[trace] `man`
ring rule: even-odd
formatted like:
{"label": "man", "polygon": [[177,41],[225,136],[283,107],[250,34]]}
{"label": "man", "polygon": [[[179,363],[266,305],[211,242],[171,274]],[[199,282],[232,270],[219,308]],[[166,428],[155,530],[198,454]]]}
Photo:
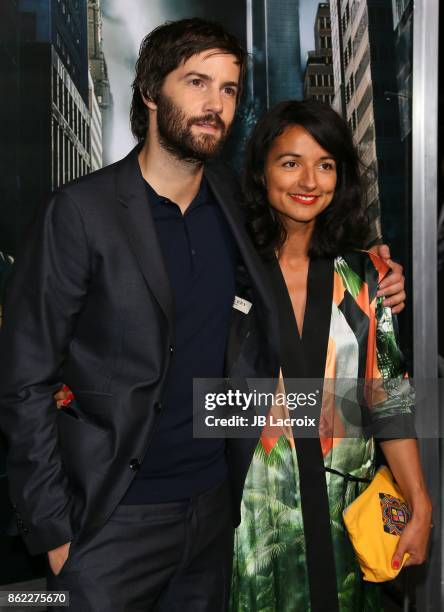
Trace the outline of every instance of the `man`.
{"label": "man", "polygon": [[[233,528],[238,522],[242,488],[254,445],[250,442],[192,439],[192,378],[275,377],[279,366],[275,308],[264,270],[243,228],[237,184],[225,167],[205,163],[218,154],[233,121],[245,70],[246,55],[235,38],[218,25],[195,19],[161,25],[144,39],[136,67],[130,125],[140,144],[123,160],[61,189],[43,211],[26,251],[17,264],[9,293],[0,351],[6,367],[0,390],[0,421],[9,443],[10,488],[20,530],[31,553],[49,552],[48,588],[69,590],[72,610],[170,610],[215,611],[227,608]],[[62,381],[73,390],[77,405],[55,411],[52,397]],[[249,300],[253,305],[248,314],[232,308],[235,295]],[[396,273],[395,290],[401,277]]]}

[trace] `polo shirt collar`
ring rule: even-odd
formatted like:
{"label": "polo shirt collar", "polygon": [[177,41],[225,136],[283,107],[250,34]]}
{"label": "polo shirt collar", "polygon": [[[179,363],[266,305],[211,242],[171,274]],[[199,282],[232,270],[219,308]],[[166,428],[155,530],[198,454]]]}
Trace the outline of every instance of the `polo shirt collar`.
{"label": "polo shirt collar", "polygon": [[[149,202],[152,208],[154,209],[160,206],[163,207],[166,205],[173,205],[178,207],[176,203],[163,196],[159,195],[149,183],[143,178]],[[192,201],[186,212],[196,208],[201,205],[208,204],[210,199],[209,196],[208,184],[206,179],[203,175],[198,192]]]}

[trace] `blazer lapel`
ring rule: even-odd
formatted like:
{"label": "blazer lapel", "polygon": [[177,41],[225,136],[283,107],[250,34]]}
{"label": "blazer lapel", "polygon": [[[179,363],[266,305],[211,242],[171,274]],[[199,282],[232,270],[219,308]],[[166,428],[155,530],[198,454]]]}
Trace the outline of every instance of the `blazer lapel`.
{"label": "blazer lapel", "polygon": [[227,173],[224,168],[208,164],[205,168],[205,175],[215,197],[229,225],[243,260],[237,272],[237,290],[241,293],[238,297],[249,300],[252,304],[250,314],[245,314],[234,309],[229,335],[226,354],[226,369],[229,373],[237,360],[252,322],[252,317],[260,321],[263,328],[267,333],[268,347],[263,349],[269,352],[270,361],[277,357],[279,350],[279,333],[275,302],[270,282],[263,263],[255,249],[245,228],[241,207],[243,197],[237,182],[233,178],[231,172]]}
{"label": "blazer lapel", "polygon": [[254,305],[255,300],[251,285],[251,281],[246,273],[243,265],[238,265],[236,273],[236,296],[251,303],[250,311],[247,313],[237,308],[233,308],[226,349],[225,358],[225,371],[229,372],[239,356],[243,343],[247,336],[250,330],[252,317],[256,316]]}
{"label": "blazer lapel", "polygon": [[128,237],[131,247],[136,258],[143,276],[149,288],[155,297],[166,317],[172,329],[174,329],[174,302],[168,276],[152,216],[143,179],[138,162],[139,147],[137,145],[121,163],[117,175],[117,198],[121,212],[120,216]]}
{"label": "blazer lapel", "polygon": [[241,211],[241,203],[242,195],[235,181],[231,178],[227,181],[223,171],[219,172],[216,166],[214,169],[212,165],[208,165],[205,169],[205,175],[214,195],[218,202],[226,218],[239,249],[244,264],[252,280],[265,307],[269,313],[274,313],[275,309],[270,284],[265,271],[263,263],[254,248],[250,238],[245,228],[244,221]]}

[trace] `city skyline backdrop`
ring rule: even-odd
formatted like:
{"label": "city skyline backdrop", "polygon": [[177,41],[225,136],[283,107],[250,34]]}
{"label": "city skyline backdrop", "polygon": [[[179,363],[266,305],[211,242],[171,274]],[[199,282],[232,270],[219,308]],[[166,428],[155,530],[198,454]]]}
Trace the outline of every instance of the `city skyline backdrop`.
{"label": "city skyline backdrop", "polygon": [[[312,0],[228,0],[211,8],[202,0],[132,0],[131,7],[117,0],[4,0],[1,6],[3,28],[0,33],[0,76],[7,95],[2,98],[0,109],[10,148],[3,151],[0,169],[0,228],[1,250],[14,253],[14,236],[19,236],[36,208],[58,186],[123,157],[134,145],[129,124],[132,80],[140,42],[147,32],[167,20],[195,16],[219,21],[237,36],[251,54],[252,65],[248,78],[245,104],[240,108],[233,133],[224,155],[237,169],[241,170],[243,146],[253,125],[266,109],[282,99],[314,97],[330,104],[348,121],[364,161],[373,173],[372,188],[367,192],[374,205],[374,215],[378,214],[381,193],[402,194],[406,177],[402,167],[408,156],[408,136],[410,128],[411,78],[412,0],[333,0],[322,3]],[[391,240],[396,238],[397,224],[385,224],[385,234]],[[393,204],[382,212],[388,219],[396,208]],[[403,148],[407,151],[403,161],[398,159]],[[35,116],[39,116],[39,130],[35,129]],[[32,104],[26,93],[33,90]]]}
{"label": "city skyline backdrop", "polygon": [[[259,5],[262,12],[268,4],[274,15],[285,6],[290,6],[293,11],[299,12],[299,18],[296,24],[287,19],[277,21],[281,29],[284,22],[289,30],[294,32],[299,43],[298,53],[301,60],[300,72],[293,75],[296,87],[293,91],[289,89],[296,97],[302,97],[303,72],[308,51],[314,48],[314,31],[315,17],[319,0],[305,0],[286,2],[247,0],[245,4],[232,0],[228,0],[221,5],[214,5],[209,12],[207,3],[197,0],[133,0],[130,13],[119,0],[102,0],[103,22],[103,45],[109,73],[110,85],[113,95],[113,119],[111,133],[108,140],[108,149],[103,150],[106,161],[112,162],[122,158],[134,144],[129,127],[129,110],[131,98],[131,84],[134,73],[134,65],[138,54],[140,43],[146,34],[165,21],[195,16],[219,21],[240,38],[243,44],[247,47],[247,20],[248,6],[255,10]],[[284,67],[288,70],[288,63],[283,63]],[[259,105],[260,110],[264,110],[263,106]],[[276,40],[276,46],[281,41]]]}

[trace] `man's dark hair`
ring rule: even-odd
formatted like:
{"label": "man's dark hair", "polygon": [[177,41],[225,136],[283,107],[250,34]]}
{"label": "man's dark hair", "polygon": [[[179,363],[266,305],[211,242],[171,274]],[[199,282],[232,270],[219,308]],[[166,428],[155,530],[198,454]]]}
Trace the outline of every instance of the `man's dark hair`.
{"label": "man's dark hair", "polygon": [[194,55],[210,49],[217,49],[227,54],[231,54],[236,57],[240,67],[239,98],[246,70],[247,55],[235,36],[226,31],[220,24],[211,22],[196,18],[191,18],[166,23],[156,28],[143,39],[136,64],[136,74],[132,85],[133,93],[130,116],[132,134],[140,141],[145,138],[149,121],[147,108],[142,98],[142,92],[145,97],[156,101],[166,76]]}
{"label": "man's dark hair", "polygon": [[299,125],[306,129],[322,148],[326,150],[335,160],[337,171],[337,182],[333,199],[327,208],[318,215],[311,240],[309,253],[312,258],[333,257],[354,248],[364,248],[369,229],[364,188],[359,158],[347,123],[328,105],[312,100],[303,101],[285,101],[278,104],[265,115],[254,128],[247,147],[245,174],[245,204],[248,230],[256,247],[264,258],[268,258],[283,246],[287,236],[285,228],[278,214],[269,204],[264,179],[265,162],[273,142],[279,136],[290,126]]}

